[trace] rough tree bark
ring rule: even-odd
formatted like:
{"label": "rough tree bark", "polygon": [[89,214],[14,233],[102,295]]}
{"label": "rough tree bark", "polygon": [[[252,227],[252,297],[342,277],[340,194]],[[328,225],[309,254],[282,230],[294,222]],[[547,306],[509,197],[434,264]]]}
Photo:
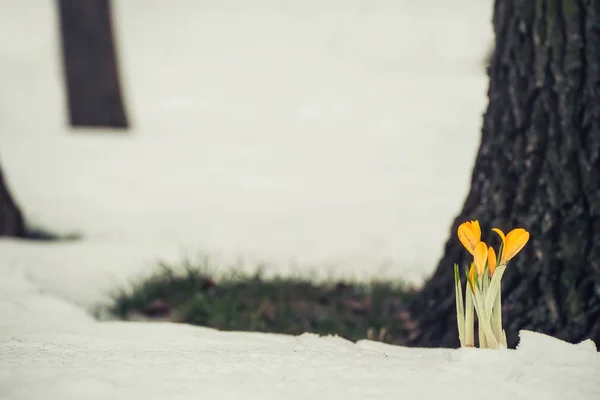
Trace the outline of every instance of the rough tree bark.
{"label": "rough tree bark", "polygon": [[22,237],[26,237],[26,231],[23,216],[11,196],[3,176],[1,168],[0,169],[0,236]]}
{"label": "rough tree bark", "polygon": [[67,90],[70,124],[76,127],[99,127],[128,128],[128,123],[122,99],[111,21],[110,0],[58,0],[63,58],[63,68]]}
{"label": "rough tree bark", "polygon": [[485,115],[480,146],[473,172],[470,192],[459,215],[453,223],[443,256],[436,271],[411,306],[411,313],[418,326],[408,344],[419,346],[458,347],[454,307],[453,262],[468,265],[472,259],[456,238],[457,225],[467,220],[478,219],[482,226],[483,240],[496,237],[490,228],[498,227],[506,231],[515,227],[525,227],[531,234],[531,240],[509,265],[503,279],[503,315],[509,348],[517,345],[519,329],[530,329],[572,342],[590,338],[600,344],[600,2],[592,0],[495,0],[493,21],[496,37],[495,49],[489,68],[489,104]]}

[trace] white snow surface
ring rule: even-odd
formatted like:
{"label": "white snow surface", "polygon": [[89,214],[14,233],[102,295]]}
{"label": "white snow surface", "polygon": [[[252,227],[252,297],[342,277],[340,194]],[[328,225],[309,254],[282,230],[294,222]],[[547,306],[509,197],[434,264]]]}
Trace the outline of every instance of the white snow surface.
{"label": "white snow surface", "polygon": [[204,398],[227,399],[382,399],[397,398],[420,399],[558,399],[598,399],[599,393],[600,356],[590,342],[574,345],[532,332],[521,331],[522,343],[517,350],[445,349],[408,348],[367,341],[352,343],[338,337],[318,337],[312,334],[293,336],[238,332],[221,332],[206,328],[166,323],[94,322],[76,309],[67,310],[67,305],[56,303],[42,306],[53,311],[61,320],[30,319],[28,324],[13,324],[12,318],[22,321],[24,308],[2,320],[0,335],[0,397],[8,399],[187,399]]}
{"label": "white snow surface", "polygon": [[127,134],[90,130],[75,131],[68,127],[60,61],[56,10],[53,2],[7,0],[0,2],[0,70],[4,79],[0,93],[0,161],[11,189],[29,221],[64,233],[81,230],[84,240],[67,243],[34,243],[3,238],[0,246],[0,399],[341,399],[600,399],[600,361],[594,342],[574,345],[532,332],[522,332],[518,350],[412,349],[366,341],[354,344],[338,337],[297,336],[219,331],[179,324],[130,322],[97,322],[88,310],[106,301],[109,291],[152,268],[157,258],[175,261],[202,253],[226,264],[239,258],[251,270],[257,261],[268,262],[267,272],[287,273],[312,267],[320,274],[359,277],[400,277],[416,284],[434,270],[452,219],[464,201],[479,138],[487,84],[482,60],[493,39],[490,23],[491,0],[421,1],[363,0],[242,0],[158,2],[115,0],[113,9],[126,106],[134,128]]}

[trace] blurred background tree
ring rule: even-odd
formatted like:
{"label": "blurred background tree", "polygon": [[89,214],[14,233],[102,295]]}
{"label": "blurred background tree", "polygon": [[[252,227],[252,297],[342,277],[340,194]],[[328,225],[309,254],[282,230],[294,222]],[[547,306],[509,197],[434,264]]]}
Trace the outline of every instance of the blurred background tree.
{"label": "blurred background tree", "polygon": [[95,127],[128,128],[128,122],[122,97],[111,17],[111,5],[109,0],[58,0],[63,61],[63,69],[67,92],[70,123],[75,127]]}

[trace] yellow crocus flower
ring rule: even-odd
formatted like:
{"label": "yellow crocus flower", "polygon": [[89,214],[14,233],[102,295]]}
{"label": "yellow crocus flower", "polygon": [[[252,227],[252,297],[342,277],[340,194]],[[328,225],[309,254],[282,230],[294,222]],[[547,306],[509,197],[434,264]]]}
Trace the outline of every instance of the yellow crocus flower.
{"label": "yellow crocus flower", "polygon": [[528,241],[530,236],[529,232],[522,228],[516,228],[512,230],[506,235],[498,228],[491,229],[498,234],[501,238],[503,243],[503,247],[499,265],[504,265],[518,253],[525,245]]}
{"label": "yellow crocus flower", "polygon": [[479,242],[476,246],[474,252],[474,262],[478,276],[481,277],[483,274],[488,256],[488,248],[485,242]]}
{"label": "yellow crocus flower", "polygon": [[481,240],[481,230],[478,220],[468,221],[463,223],[459,226],[457,231],[459,240],[468,251],[473,255],[476,246]]}
{"label": "yellow crocus flower", "polygon": [[488,260],[488,265],[489,273],[490,277],[492,277],[497,265],[496,266],[497,261],[497,257],[494,249],[490,246],[488,249],[488,254],[487,252]]}

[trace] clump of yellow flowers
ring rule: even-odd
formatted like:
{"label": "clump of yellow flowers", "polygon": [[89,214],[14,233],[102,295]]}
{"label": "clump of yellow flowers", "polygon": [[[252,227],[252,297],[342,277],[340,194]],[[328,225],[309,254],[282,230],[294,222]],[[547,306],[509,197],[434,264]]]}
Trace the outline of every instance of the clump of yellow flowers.
{"label": "clump of yellow flowers", "polygon": [[502,327],[501,294],[501,280],[508,263],[525,245],[529,239],[529,232],[522,228],[513,229],[506,235],[498,228],[491,229],[501,237],[502,242],[497,256],[493,248],[487,246],[485,242],[481,241],[481,229],[477,220],[462,223],[458,228],[458,238],[465,247],[473,256],[473,261],[466,271],[467,281],[465,286],[466,298],[463,303],[463,295],[458,264],[454,264],[457,320],[459,336],[461,347],[474,347],[474,310],[477,315],[478,321],[479,348],[497,349],[501,346],[507,348],[506,335]]}

